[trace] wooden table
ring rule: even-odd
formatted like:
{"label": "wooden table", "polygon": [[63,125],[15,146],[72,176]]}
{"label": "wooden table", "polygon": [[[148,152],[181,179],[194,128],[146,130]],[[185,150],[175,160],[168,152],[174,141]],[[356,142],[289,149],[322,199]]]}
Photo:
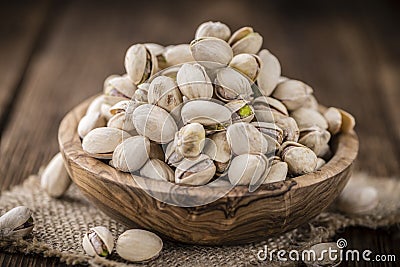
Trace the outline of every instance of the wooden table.
{"label": "wooden table", "polygon": [[[206,20],[221,20],[236,29],[243,25],[251,25],[264,36],[264,46],[271,50],[280,60],[285,75],[308,82],[314,89],[317,97],[322,104],[342,107],[355,115],[361,147],[356,168],[380,176],[400,176],[400,40],[398,15],[400,6],[397,1],[300,1],[276,1],[272,2],[256,1],[186,1],[144,2],[128,1],[115,3],[111,1],[39,1],[14,1],[0,4],[0,127],[1,139],[0,174],[0,189],[4,190],[23,181],[29,174],[34,173],[58,151],[57,130],[62,117],[73,107],[86,98],[101,91],[104,78],[111,73],[124,73],[123,60],[126,49],[133,43],[144,42],[157,42],[163,44],[187,43],[192,39],[197,25]],[[399,262],[400,229],[395,226],[384,229],[372,230],[360,228],[345,229],[339,236],[347,239],[352,248],[368,248],[377,253],[396,254]],[[20,266],[59,265],[58,259],[0,253],[0,263],[6,266]]]}

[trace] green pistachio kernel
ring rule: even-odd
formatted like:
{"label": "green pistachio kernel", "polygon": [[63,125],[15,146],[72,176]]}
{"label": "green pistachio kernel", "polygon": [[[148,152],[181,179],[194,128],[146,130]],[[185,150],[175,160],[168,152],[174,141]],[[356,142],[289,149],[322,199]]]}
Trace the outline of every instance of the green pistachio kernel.
{"label": "green pistachio kernel", "polygon": [[253,112],[250,106],[248,105],[246,105],[242,107],[238,112],[241,118],[244,118],[249,116],[253,114]]}

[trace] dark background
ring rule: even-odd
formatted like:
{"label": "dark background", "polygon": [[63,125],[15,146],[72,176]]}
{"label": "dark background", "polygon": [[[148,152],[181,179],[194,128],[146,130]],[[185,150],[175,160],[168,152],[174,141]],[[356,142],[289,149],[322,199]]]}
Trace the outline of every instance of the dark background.
{"label": "dark background", "polygon": [[[0,2],[0,126],[1,142],[0,165],[0,189],[6,189],[23,181],[30,174],[35,172],[58,151],[57,132],[59,123],[65,114],[84,99],[101,91],[104,78],[110,74],[124,72],[123,63],[125,51],[131,44],[141,42],[156,42],[164,45],[190,42],[198,25],[204,21],[213,20],[221,21],[229,25],[233,31],[242,26],[251,26],[264,37],[264,46],[277,56],[281,62],[283,75],[305,81],[312,86],[319,101],[325,105],[341,107],[351,112],[357,119],[356,129],[360,139],[360,153],[355,168],[374,175],[400,177],[400,44],[399,23],[400,5],[398,1],[190,1],[61,1],[39,0]],[[344,229],[338,236],[347,238],[350,248],[370,249],[377,254],[396,254],[400,263],[400,231],[398,225],[383,229],[373,230],[361,228]],[[33,266],[59,263],[56,259],[0,253],[0,264],[5,265]],[[358,266],[367,265],[361,261]]]}

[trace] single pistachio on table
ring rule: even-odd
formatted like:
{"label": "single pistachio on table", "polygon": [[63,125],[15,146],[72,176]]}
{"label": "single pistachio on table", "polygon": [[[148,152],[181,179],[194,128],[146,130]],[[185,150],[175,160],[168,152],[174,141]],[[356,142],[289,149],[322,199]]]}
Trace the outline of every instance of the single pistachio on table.
{"label": "single pistachio on table", "polygon": [[163,247],[163,243],[161,239],[155,234],[151,232],[145,230],[137,229],[133,229],[125,231],[122,235],[119,236],[116,245],[116,250],[119,256],[126,260],[133,262],[141,262],[148,261],[154,259],[158,256],[161,251]]}
{"label": "single pistachio on table", "polygon": [[[315,258],[313,259],[310,257],[304,257],[303,262],[309,267],[323,267],[327,266],[334,267],[339,266],[342,261],[342,258],[338,256],[341,255],[341,248],[339,248],[335,242],[332,242],[328,243],[319,243],[314,245],[307,249],[307,251],[311,251],[315,253]],[[335,251],[338,253],[334,253],[332,257],[331,251],[332,252],[333,252]]]}
{"label": "single pistachio on table", "polygon": [[231,35],[231,31],[229,27],[226,24],[219,22],[208,21],[201,24],[197,29],[195,33],[195,39],[198,39],[204,37],[214,37],[227,41]]}
{"label": "single pistachio on table", "polygon": [[181,92],[188,100],[200,98],[204,99],[208,99],[212,98],[214,90],[211,81],[206,72],[204,67],[199,64],[195,63],[196,64],[190,64],[186,63],[181,66],[178,72],[176,77],[177,83]]}
{"label": "single pistachio on table", "polygon": [[263,39],[261,35],[253,30],[253,28],[249,27],[242,27],[233,33],[228,42],[232,47],[232,48],[234,55],[240,54],[243,53],[253,54],[257,54],[261,47],[263,42]]}
{"label": "single pistachio on table", "polygon": [[301,81],[295,80],[288,80],[278,84],[272,94],[273,97],[281,101],[286,107],[289,111],[293,111],[301,107],[307,100],[309,96],[313,93],[313,89],[309,86]]}
{"label": "single pistachio on table", "polygon": [[214,176],[216,171],[216,168],[213,162],[208,156],[204,154],[200,154],[197,158],[183,158],[183,159],[176,168],[175,173],[175,183],[179,184],[192,185],[197,185],[195,186],[207,184]]}
{"label": "single pistachio on table", "polygon": [[150,142],[148,138],[141,136],[135,136],[126,139],[116,147],[112,156],[112,163],[113,167],[120,171],[127,172],[133,172],[138,170],[145,164],[149,157],[150,149]]}
{"label": "single pistachio on table", "polygon": [[142,44],[136,44],[129,47],[126,53],[124,65],[129,78],[136,85],[144,82],[157,71],[158,67],[156,58],[146,46]]}
{"label": "single pistachio on table", "polygon": [[278,84],[281,80],[281,66],[279,60],[272,54],[266,49],[262,49],[258,55],[261,61],[261,67],[257,79],[257,83],[259,91],[265,96],[270,96]]}
{"label": "single pistachio on table", "polygon": [[215,92],[217,97],[224,102],[228,102],[236,99],[240,99],[248,101],[252,100],[253,92],[251,85],[248,79],[243,75],[237,71],[229,67],[225,67],[227,68],[222,68],[218,70],[217,75],[215,81]]}
{"label": "single pistachio on table", "polygon": [[150,84],[151,83],[142,83],[137,86],[137,89],[134,94],[134,100],[139,103],[148,103],[148,91]]}
{"label": "single pistachio on table", "polygon": [[140,175],[143,177],[150,178],[155,180],[159,180],[171,182],[174,182],[174,173],[172,169],[165,163],[162,161],[158,159],[149,159],[140,170]]}
{"label": "single pistachio on table", "polygon": [[189,158],[194,158],[200,155],[202,151],[204,146],[205,136],[205,131],[202,125],[198,123],[191,123],[181,128],[176,134],[174,139],[175,145],[175,149],[176,153],[180,154],[184,157]]}
{"label": "single pistachio on table", "polygon": [[279,156],[274,156],[271,161],[271,166],[269,171],[264,181],[263,180],[263,184],[272,183],[286,180],[287,175],[288,171],[288,165],[287,163],[282,161]]}
{"label": "single pistachio on table", "polygon": [[62,157],[61,153],[57,153],[51,160],[46,167],[41,175],[41,188],[50,196],[56,198],[61,197],[68,189],[71,183],[71,180],[64,165],[63,157]]}
{"label": "single pistachio on table", "polygon": [[282,159],[282,160],[288,164],[289,173],[295,176],[310,173],[314,171],[317,163],[317,157],[313,151],[305,146],[295,142],[288,141],[283,143],[279,150],[278,154]]}
{"label": "single pistachio on table", "polygon": [[78,135],[82,138],[83,138],[91,131],[96,128],[102,127],[106,126],[106,120],[102,115],[100,112],[91,112],[82,117],[82,118],[79,122],[77,132],[78,130]]}
{"label": "single pistachio on table", "polygon": [[268,142],[260,131],[253,125],[243,122],[239,122],[241,123],[237,123],[230,125],[227,129],[227,139],[232,151],[235,155],[247,154],[248,153],[264,154],[268,152],[269,146]]}
{"label": "single pistachio on table", "polygon": [[19,206],[10,210],[0,217],[0,240],[5,239],[9,239],[13,240],[20,239],[32,232],[34,225],[34,221],[32,215],[32,211],[27,207],[23,206]]}
{"label": "single pistachio on table", "polygon": [[266,156],[262,154],[242,154],[235,157],[232,161],[228,171],[228,178],[232,185],[255,185],[260,183],[264,181],[269,169],[269,162]]}
{"label": "single pistachio on table", "polygon": [[231,151],[230,146],[227,139],[226,131],[220,131],[222,132],[217,132],[208,136],[208,137],[205,141],[205,145],[203,151],[203,153],[209,156],[213,160],[216,167],[216,176],[220,176],[224,175],[228,168],[230,164],[231,156]]}
{"label": "single pistachio on table", "polygon": [[181,44],[177,45],[174,45],[166,47],[164,52],[163,55],[165,59],[167,67],[168,66],[173,66],[189,62],[194,62],[195,60],[193,56],[192,55],[191,49],[189,44]]}
{"label": "single pistachio on table", "polygon": [[148,92],[148,103],[156,105],[164,109],[169,112],[173,111],[177,107],[182,103],[182,96],[180,91],[176,83],[172,78],[165,76],[159,76],[151,81]]}
{"label": "single pistachio on table", "polygon": [[255,81],[259,75],[260,71],[262,65],[261,60],[257,55],[251,54],[239,54],[235,56],[234,56],[229,64],[229,66],[237,70],[246,76],[253,81]]}
{"label": "single pistachio on table", "polygon": [[89,232],[84,235],[82,242],[82,246],[85,252],[90,256],[95,256],[106,257],[111,254],[114,247],[114,239],[111,232],[105,227],[101,226],[90,228]]}
{"label": "single pistachio on table", "polygon": [[272,123],[281,118],[290,116],[285,106],[280,101],[273,98],[271,97],[261,96],[256,98],[255,98],[252,103],[257,121],[266,122],[270,122]]}
{"label": "single pistachio on table", "polygon": [[175,134],[178,130],[176,123],[171,115],[165,110],[155,105],[147,104],[143,104],[135,109],[133,113],[133,117],[134,125],[136,130],[139,134],[148,137],[152,141],[162,144],[168,143],[174,139]]}
{"label": "single pistachio on table", "polygon": [[231,111],[225,106],[210,100],[203,100],[197,99],[186,102],[183,106],[181,112],[182,121],[184,125],[191,123],[199,123],[203,125],[207,135],[215,132],[220,131],[224,131],[231,123]]}
{"label": "single pistachio on table", "polygon": [[306,129],[311,127],[315,127],[315,126],[325,130],[328,129],[328,124],[326,120],[323,115],[321,115],[318,111],[311,109],[304,108],[300,108],[291,113],[291,117],[295,119],[298,126],[300,130],[300,132]]}
{"label": "single pistachio on table", "polygon": [[113,105],[120,101],[125,100],[130,100],[133,96],[136,89],[137,89],[135,85],[127,76],[119,76],[108,80],[108,85],[104,90],[104,102],[108,104]]}
{"label": "single pistachio on table", "polygon": [[218,38],[212,37],[203,37],[198,39],[193,40],[190,44],[190,48],[194,59],[204,66],[209,66],[208,62],[214,62],[218,63],[222,65],[226,65],[230,62],[233,57],[233,53],[232,49],[227,42]]}
{"label": "single pistachio on table", "polygon": [[233,123],[238,122],[250,122],[253,120],[255,113],[254,114],[254,109],[247,101],[243,100],[233,100],[229,102],[225,105],[225,106],[231,110],[232,114],[232,121]]}
{"label": "single pistachio on table", "polygon": [[106,127],[101,127],[95,129],[90,132],[83,138],[82,142],[82,146],[83,150],[91,156],[95,158],[104,159],[112,159],[112,154],[115,149],[122,141],[130,136],[130,134],[122,130],[116,128]]}

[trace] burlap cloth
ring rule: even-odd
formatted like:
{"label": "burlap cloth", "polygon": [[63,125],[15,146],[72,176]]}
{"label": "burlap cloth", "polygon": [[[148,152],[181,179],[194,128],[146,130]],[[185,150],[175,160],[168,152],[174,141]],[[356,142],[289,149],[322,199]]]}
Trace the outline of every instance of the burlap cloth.
{"label": "burlap cloth", "polygon": [[[40,178],[36,175],[32,175],[22,185],[14,187],[11,191],[2,192],[0,198],[0,214],[16,206],[23,205],[27,206],[34,211],[35,227],[32,234],[23,240],[16,242],[0,241],[0,250],[9,252],[32,253],[41,254],[46,257],[54,256],[69,264],[87,264],[97,266],[122,266],[130,264],[122,260],[115,252],[109,259],[87,257],[82,249],[81,244],[82,237],[90,227],[102,225],[108,227],[116,237],[128,229],[111,219],[86,201],[77,188],[73,185],[62,199],[53,199],[47,196],[40,188]],[[380,204],[367,215],[348,216],[336,211],[334,205],[327,211],[321,214],[305,225],[282,235],[265,239],[265,241],[239,246],[227,246],[215,247],[195,246],[166,242],[160,256],[156,259],[147,263],[150,266],[224,266],[273,265],[270,261],[264,262],[257,259],[257,252],[267,245],[269,249],[296,249],[300,251],[307,248],[311,245],[323,241],[331,241],[337,230],[349,226],[364,226],[373,228],[394,224],[400,222],[400,179],[371,177],[361,173],[357,173],[351,178],[354,182],[373,186],[378,189]],[[297,263],[287,262],[286,265],[293,265]],[[284,263],[275,263],[280,265]]]}

